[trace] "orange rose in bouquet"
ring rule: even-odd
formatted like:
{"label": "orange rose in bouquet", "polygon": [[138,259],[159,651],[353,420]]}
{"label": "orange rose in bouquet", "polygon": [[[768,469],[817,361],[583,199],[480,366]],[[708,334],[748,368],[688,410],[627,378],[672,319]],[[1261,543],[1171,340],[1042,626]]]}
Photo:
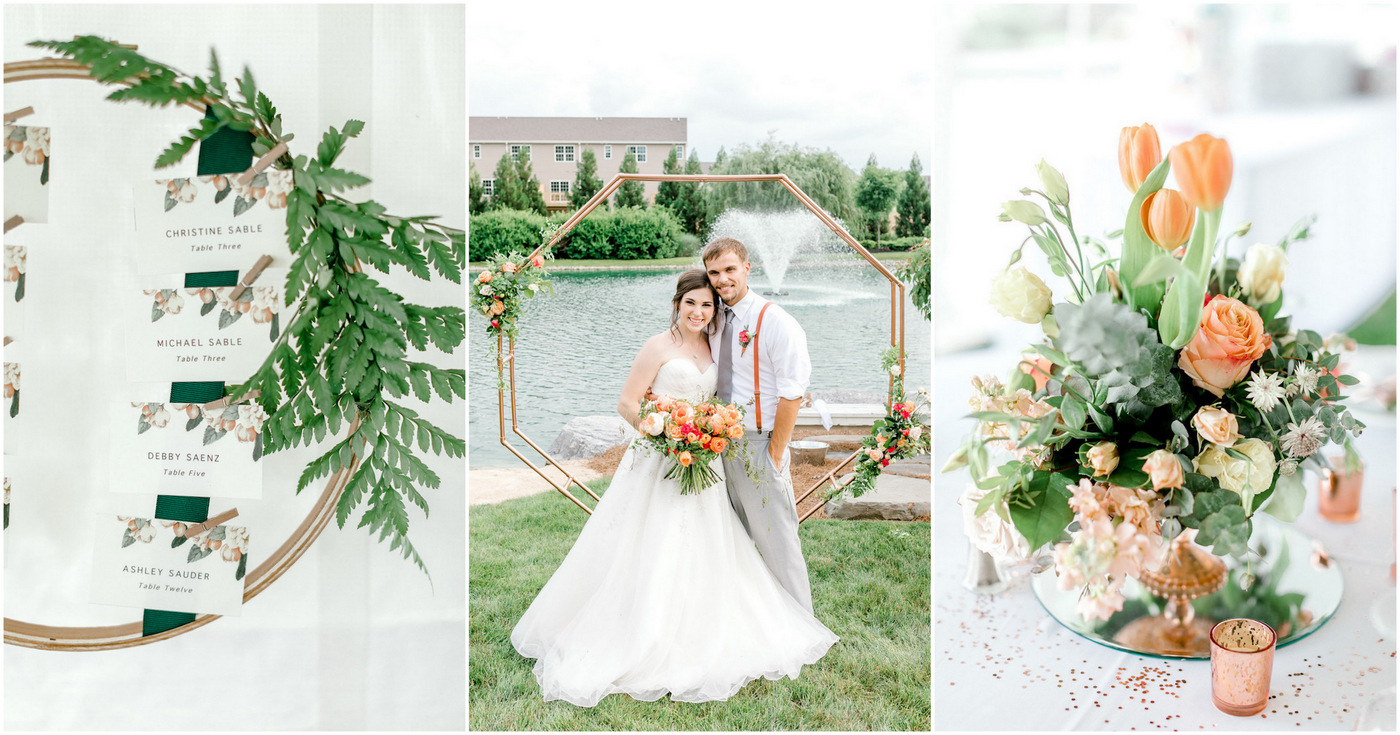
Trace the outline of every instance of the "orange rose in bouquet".
{"label": "orange rose in bouquet", "polygon": [[714,400],[694,404],[665,395],[657,395],[651,401],[643,400],[639,408],[638,428],[642,435],[641,440],[670,459],[671,465],[664,477],[677,480],[681,494],[695,494],[718,483],[720,478],[711,463],[734,448],[730,441],[743,437],[742,414],[735,406]]}
{"label": "orange rose in bouquet", "polygon": [[1260,358],[1272,343],[1272,338],[1265,330],[1262,318],[1254,309],[1233,298],[1218,296],[1211,299],[1203,308],[1199,329],[1193,339],[1180,353],[1178,365],[1197,385],[1218,397],[1245,377],[1254,361]]}

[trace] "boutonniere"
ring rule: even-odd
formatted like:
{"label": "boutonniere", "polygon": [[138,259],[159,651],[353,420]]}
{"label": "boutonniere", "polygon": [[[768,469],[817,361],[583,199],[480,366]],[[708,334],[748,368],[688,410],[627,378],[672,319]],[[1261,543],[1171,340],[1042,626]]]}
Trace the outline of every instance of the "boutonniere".
{"label": "boutonniere", "polygon": [[747,325],[739,332],[739,340],[741,347],[741,356],[742,356],[753,339],[757,337],[757,332],[751,332]]}

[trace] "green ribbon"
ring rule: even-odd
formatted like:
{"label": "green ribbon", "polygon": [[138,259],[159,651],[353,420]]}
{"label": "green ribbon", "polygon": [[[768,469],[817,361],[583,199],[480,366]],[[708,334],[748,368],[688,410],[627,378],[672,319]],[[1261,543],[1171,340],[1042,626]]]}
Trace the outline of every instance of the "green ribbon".
{"label": "green ribbon", "polygon": [[155,635],[194,622],[197,617],[195,613],[178,612],[161,610],[145,609],[143,613],[142,628],[142,637]]}
{"label": "green ribbon", "polygon": [[[200,523],[208,519],[209,498],[159,495],[156,500],[154,518],[192,523]],[[154,635],[194,622],[196,613],[143,609],[142,632],[143,637]]]}
{"label": "green ribbon", "polygon": [[156,518],[187,523],[201,523],[208,519],[208,512],[211,498],[203,497],[169,496],[158,495],[154,514]]}
{"label": "green ribbon", "polygon": [[218,271],[191,273],[185,274],[184,287],[189,288],[204,288],[231,287],[237,285],[239,272],[235,270]]}
{"label": "green ribbon", "polygon": [[[201,142],[198,158],[197,175],[201,176],[221,174],[240,173],[249,169],[252,164],[254,135],[248,131],[238,131],[223,125],[209,137]],[[210,108],[206,108],[205,119],[214,119],[215,115]]]}
{"label": "green ribbon", "polygon": [[206,403],[220,399],[225,396],[225,384],[221,381],[211,381],[207,382],[176,382],[171,384],[170,402],[179,403]]}

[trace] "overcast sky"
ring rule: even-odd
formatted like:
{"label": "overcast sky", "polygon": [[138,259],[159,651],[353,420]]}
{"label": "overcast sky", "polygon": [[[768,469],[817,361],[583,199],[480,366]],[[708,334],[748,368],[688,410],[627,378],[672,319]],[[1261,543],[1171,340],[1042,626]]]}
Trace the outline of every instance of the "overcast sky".
{"label": "overcast sky", "polygon": [[928,172],[932,137],[931,13],[908,3],[863,2],[837,5],[838,15],[815,12],[822,4],[784,4],[805,10],[758,9],[753,1],[745,3],[550,3],[473,5],[467,16],[470,116],[635,116],[688,118],[689,145],[709,162],[721,145],[732,151],[741,143],[758,143],[772,134],[780,141],[836,152],[858,172],[873,151],[883,167],[904,169],[915,151]]}

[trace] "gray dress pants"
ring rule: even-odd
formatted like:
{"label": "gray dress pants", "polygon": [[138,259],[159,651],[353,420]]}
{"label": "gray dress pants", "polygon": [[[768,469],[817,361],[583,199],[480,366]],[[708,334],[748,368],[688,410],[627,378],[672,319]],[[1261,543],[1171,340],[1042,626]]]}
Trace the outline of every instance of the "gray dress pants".
{"label": "gray dress pants", "polygon": [[727,487],[731,503],[745,529],[754,542],[765,563],[782,587],[811,613],[812,607],[809,578],[798,535],[798,521],[789,467],[790,453],[785,449],[781,468],[775,467],[768,455],[769,437],[750,433],[747,437],[758,483],[748,476],[743,457],[726,457],[724,461]]}

